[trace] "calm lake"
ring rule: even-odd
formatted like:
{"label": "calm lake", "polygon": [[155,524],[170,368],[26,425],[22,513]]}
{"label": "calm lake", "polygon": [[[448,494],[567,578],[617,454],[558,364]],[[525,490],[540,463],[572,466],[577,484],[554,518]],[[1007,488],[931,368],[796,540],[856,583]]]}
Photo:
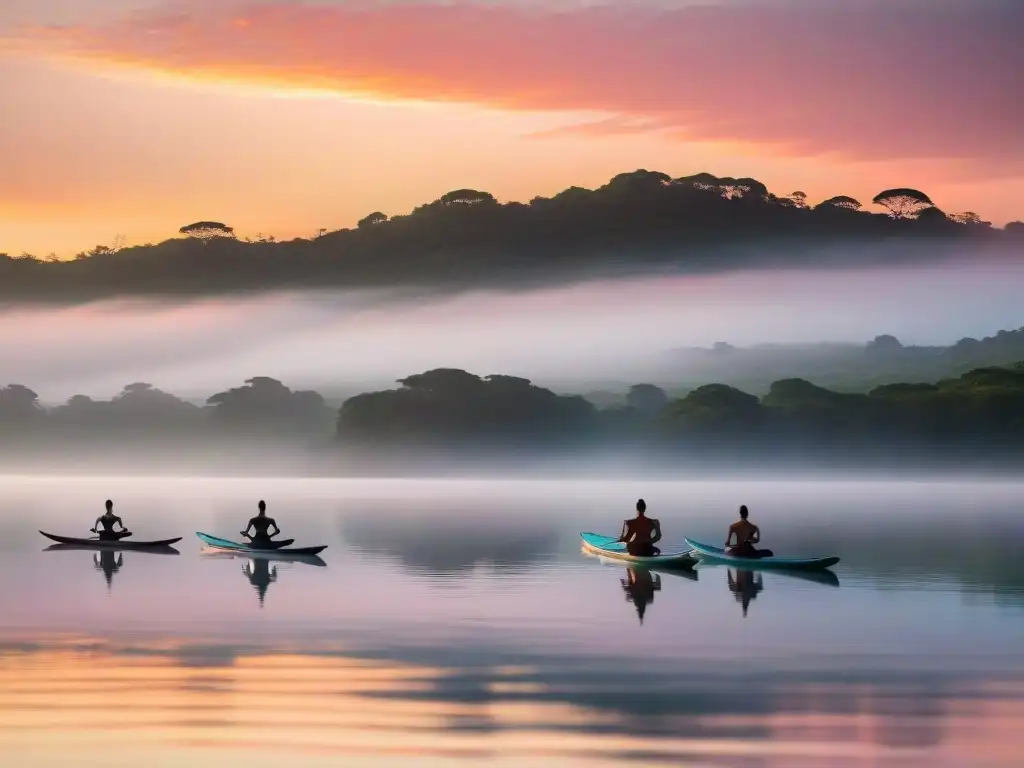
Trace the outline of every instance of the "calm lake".
{"label": "calm lake", "polygon": [[[117,767],[409,765],[892,766],[1019,766],[1024,764],[1024,482],[761,482],[273,480],[6,477],[0,490],[0,765]],[[666,545],[687,536],[718,545],[743,502],[777,554],[842,556],[833,580],[701,566],[693,574],[638,572],[581,553],[579,531],[616,534],[640,496],[663,525]],[[327,544],[322,566],[203,555],[195,530],[236,539],[261,498],[295,545]],[[84,537],[108,497],[140,540],[184,536],[173,555],[49,550],[38,530]]]}

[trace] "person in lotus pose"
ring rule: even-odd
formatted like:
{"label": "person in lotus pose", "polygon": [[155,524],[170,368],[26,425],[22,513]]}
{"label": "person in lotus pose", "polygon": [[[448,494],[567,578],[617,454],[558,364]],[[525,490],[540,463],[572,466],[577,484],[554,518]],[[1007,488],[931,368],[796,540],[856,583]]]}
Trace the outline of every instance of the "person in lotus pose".
{"label": "person in lotus pose", "polygon": [[[122,519],[113,513],[113,502],[108,499],[105,503],[106,512],[95,520],[94,526],[90,530],[94,533],[98,534],[100,540],[109,541],[118,540],[132,535],[124,525]],[[115,524],[120,526],[121,530],[117,532],[114,528]]]}
{"label": "person in lotus pose", "polygon": [[[748,520],[748,509],[744,504],[739,509],[740,520],[730,526],[725,544],[726,550],[729,554],[740,557],[757,558],[774,556],[770,549],[759,549],[754,546],[760,542],[760,529]],[[732,544],[734,538],[736,543]]]}
{"label": "person in lotus pose", "polygon": [[[277,536],[281,532],[275,520],[266,514],[266,501],[260,500],[258,506],[259,511],[257,516],[251,518],[245,530],[241,532],[242,536],[250,538],[250,546],[256,548],[269,546],[273,536]],[[254,534],[250,536],[249,530],[254,528]],[[273,534],[269,532],[271,525],[274,529]]]}
{"label": "person in lotus pose", "polygon": [[639,499],[636,505],[637,517],[624,521],[622,532],[618,540],[625,543],[629,553],[638,556],[655,556],[660,554],[660,549],[654,545],[662,538],[660,522],[645,515],[646,505],[643,499]]}

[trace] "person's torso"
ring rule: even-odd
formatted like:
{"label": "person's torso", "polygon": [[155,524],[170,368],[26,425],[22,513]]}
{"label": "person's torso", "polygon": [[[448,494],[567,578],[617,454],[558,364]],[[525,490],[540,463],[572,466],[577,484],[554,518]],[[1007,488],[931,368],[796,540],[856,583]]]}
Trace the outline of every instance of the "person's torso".
{"label": "person's torso", "polygon": [[756,529],[754,525],[746,521],[740,521],[733,526],[739,544],[746,544],[750,542]]}
{"label": "person's torso", "polygon": [[250,520],[250,524],[255,530],[257,534],[266,534],[273,521],[271,517],[255,517]]}
{"label": "person's torso", "polygon": [[635,518],[629,522],[628,528],[631,540],[636,543],[640,543],[649,542],[652,537],[654,526],[653,522],[648,518],[645,517],[641,518]]}
{"label": "person's torso", "polygon": [[112,530],[114,523],[120,519],[112,514],[105,514],[99,518],[100,525],[107,531]]}

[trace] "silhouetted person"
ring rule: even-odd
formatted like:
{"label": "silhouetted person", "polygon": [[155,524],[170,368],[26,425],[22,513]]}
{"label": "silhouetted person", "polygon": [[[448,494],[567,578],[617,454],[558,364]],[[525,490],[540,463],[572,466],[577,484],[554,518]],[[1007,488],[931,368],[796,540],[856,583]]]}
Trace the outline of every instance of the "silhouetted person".
{"label": "silhouetted person", "polygon": [[260,606],[262,609],[269,585],[277,580],[277,569],[276,565],[271,569],[267,560],[257,559],[256,560],[248,561],[243,565],[243,571],[246,575],[250,583],[256,590],[258,595]]}
{"label": "silhouetted person", "polygon": [[[94,526],[89,530],[98,534],[100,540],[118,540],[132,535],[124,525],[120,517],[113,514],[113,502],[108,499],[105,503],[106,510],[104,514],[96,519]],[[121,527],[120,532],[114,529],[115,524]]]}
{"label": "silhouetted person", "polygon": [[632,519],[625,519],[619,541],[626,543],[627,550],[630,554],[640,556],[654,556],[660,554],[660,549],[653,545],[662,538],[660,521],[645,516],[646,505],[644,499],[639,499],[636,504],[637,516]]}
{"label": "silhouetted person", "polygon": [[747,570],[740,570],[734,571],[730,569],[727,574],[729,589],[735,596],[737,601],[741,603],[743,611],[743,617],[746,618],[750,602],[763,590],[763,580],[760,575]]}
{"label": "silhouetted person", "polygon": [[[277,535],[281,532],[275,520],[266,515],[266,501],[260,500],[258,506],[259,511],[256,517],[251,518],[245,530],[241,531],[242,536],[250,538],[250,545],[255,548],[270,546],[272,537]],[[250,536],[249,531],[251,527],[254,531],[254,535]],[[269,533],[269,529],[272,525],[274,529],[273,533]]]}
{"label": "silhouetted person", "polygon": [[642,569],[638,571],[630,567],[627,571],[627,579],[620,579],[627,601],[634,603],[641,626],[647,605],[654,601],[654,592],[661,590],[661,576]]}
{"label": "silhouetted person", "polygon": [[103,572],[108,588],[108,592],[111,589],[113,576],[120,570],[123,564],[123,553],[110,550],[106,550],[101,552],[95,552],[93,556],[94,568]]}
{"label": "silhouetted person", "polygon": [[[754,545],[760,542],[760,529],[748,520],[748,509],[744,504],[739,509],[740,520],[730,526],[725,544],[726,551],[730,554],[740,557],[758,558],[773,556],[773,551],[766,549],[758,549]],[[735,537],[736,544],[732,544]]]}

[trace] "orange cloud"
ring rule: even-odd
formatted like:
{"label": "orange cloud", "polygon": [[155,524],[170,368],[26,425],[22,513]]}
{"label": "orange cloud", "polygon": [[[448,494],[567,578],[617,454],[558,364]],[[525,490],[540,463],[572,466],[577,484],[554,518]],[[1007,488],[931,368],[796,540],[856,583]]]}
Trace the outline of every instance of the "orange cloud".
{"label": "orange cloud", "polygon": [[666,129],[692,140],[767,143],[793,155],[839,154],[853,159],[928,158],[969,162],[989,171],[1015,172],[1024,167],[1024,100],[1019,97],[1019,76],[1024,70],[1024,12],[1005,2],[911,4],[906,2],[799,5],[711,5],[666,9],[653,6],[558,8],[418,2],[399,4],[340,3],[311,5],[284,1],[211,8],[175,3],[110,24],[53,27],[25,32],[16,42],[52,54],[185,76],[299,88],[315,88],[380,97],[469,103],[509,110],[593,112],[612,116],[578,130],[589,133],[616,133]]}

